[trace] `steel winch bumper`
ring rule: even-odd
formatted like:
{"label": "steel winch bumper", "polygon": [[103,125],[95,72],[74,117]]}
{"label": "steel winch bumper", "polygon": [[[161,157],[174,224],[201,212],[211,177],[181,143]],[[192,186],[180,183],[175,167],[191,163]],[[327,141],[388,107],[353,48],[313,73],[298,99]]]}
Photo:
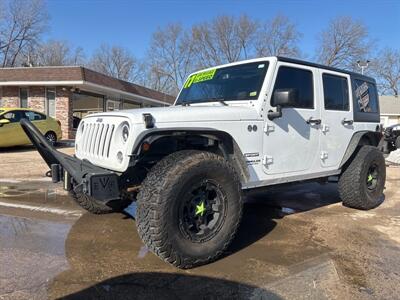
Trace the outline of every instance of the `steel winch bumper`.
{"label": "steel winch bumper", "polygon": [[100,201],[107,202],[112,200],[116,200],[120,198],[120,190],[119,185],[120,183],[119,176],[113,172],[94,165],[86,160],[81,160],[75,157],[59,152],[51,145],[47,141],[37,128],[27,119],[21,119],[20,124],[30,140],[49,167],[51,171],[51,176],[54,183],[61,181],[64,183],[64,189],[86,194]]}

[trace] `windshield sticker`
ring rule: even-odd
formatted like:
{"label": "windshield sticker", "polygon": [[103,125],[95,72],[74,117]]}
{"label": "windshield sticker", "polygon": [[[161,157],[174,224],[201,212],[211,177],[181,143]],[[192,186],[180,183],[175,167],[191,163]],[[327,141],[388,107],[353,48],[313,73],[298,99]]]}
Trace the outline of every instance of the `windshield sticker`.
{"label": "windshield sticker", "polygon": [[369,108],[369,101],[370,101],[368,84],[365,82],[364,82],[358,87],[357,88],[355,92],[359,106],[361,112],[368,112],[372,109]]}
{"label": "windshield sticker", "polygon": [[250,96],[252,97],[257,95],[257,91],[252,91],[254,92],[250,92],[249,95]]}
{"label": "windshield sticker", "polygon": [[211,70],[210,70],[195,74],[189,77],[184,86],[184,88],[189,88],[192,84],[207,81],[213,79],[217,69],[213,69]]}
{"label": "windshield sticker", "polygon": [[260,69],[265,67],[265,64],[259,64],[258,67]]}

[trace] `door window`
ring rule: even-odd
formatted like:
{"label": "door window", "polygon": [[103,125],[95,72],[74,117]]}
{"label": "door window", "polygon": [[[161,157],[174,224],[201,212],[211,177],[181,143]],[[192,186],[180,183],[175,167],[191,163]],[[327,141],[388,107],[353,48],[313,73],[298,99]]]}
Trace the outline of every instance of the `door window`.
{"label": "door window", "polygon": [[[313,109],[314,107],[313,79],[313,75],[311,71],[303,69],[296,68],[284,66],[281,66],[278,71],[277,77],[275,82],[274,91],[280,89],[292,89],[296,90],[298,96],[294,107],[298,108],[302,108]],[[271,103],[272,106],[275,106],[274,103]]]}
{"label": "door window", "polygon": [[6,113],[1,116],[1,119],[8,119],[11,123],[15,123],[20,121],[24,116],[22,112],[23,111],[11,111]]}
{"label": "door window", "polygon": [[334,75],[330,74],[323,74],[323,82],[324,96],[325,110],[332,110],[349,111],[349,95],[347,78]]}
{"label": "door window", "polygon": [[55,95],[56,93],[55,88],[47,88],[46,91],[46,95],[47,105],[46,109],[47,115],[48,115],[54,118],[55,116]]}

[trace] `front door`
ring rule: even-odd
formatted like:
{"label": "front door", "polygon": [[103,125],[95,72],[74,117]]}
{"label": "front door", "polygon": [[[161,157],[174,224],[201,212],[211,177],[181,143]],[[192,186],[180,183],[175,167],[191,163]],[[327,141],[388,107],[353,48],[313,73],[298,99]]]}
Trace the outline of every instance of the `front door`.
{"label": "front door", "polygon": [[321,166],[325,168],[333,167],[338,168],[354,132],[352,106],[352,97],[350,80],[350,76],[346,74],[324,70],[320,70],[319,78],[322,82],[322,98],[321,117],[322,121],[321,128],[321,148],[320,152]]}
{"label": "front door", "polygon": [[24,116],[23,112],[18,110],[10,111],[3,114],[0,118],[7,119],[11,122],[0,127],[0,137],[1,141],[0,142],[1,147],[6,147],[10,146],[27,144],[29,141],[19,122]]}
{"label": "front door", "polygon": [[319,94],[317,82],[318,76],[318,70],[312,67],[294,65],[289,63],[279,62],[275,74],[274,85],[271,96],[271,106],[274,107],[273,100],[273,91],[280,89],[294,89],[297,94],[295,106],[282,109],[282,117],[271,120],[266,118],[264,141],[264,152],[263,167],[265,173],[270,174],[295,175],[308,172],[316,164],[315,161],[319,151],[319,131],[321,119],[319,101],[315,101]]}

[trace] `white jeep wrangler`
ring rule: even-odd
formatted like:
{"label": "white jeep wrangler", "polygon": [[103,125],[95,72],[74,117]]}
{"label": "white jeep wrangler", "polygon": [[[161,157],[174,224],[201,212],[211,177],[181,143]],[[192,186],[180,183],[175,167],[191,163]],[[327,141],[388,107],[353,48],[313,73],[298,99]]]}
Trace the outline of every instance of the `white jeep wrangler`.
{"label": "white jeep wrangler", "polygon": [[378,149],[382,134],[376,85],[373,79],[362,75],[311,63],[279,57],[268,57],[224,65],[195,73],[189,76],[173,106],[162,108],[147,108],[88,115],[79,125],[75,143],[76,155],[72,157],[59,152],[49,145],[29,121],[21,120],[23,128],[51,169],[53,182],[62,181],[78,203],[92,213],[106,213],[123,209],[136,200],[137,205],[136,220],[139,235],[148,248],[164,260],[180,268],[189,268],[215,260],[229,246],[238,228],[242,213],[242,199],[245,192],[251,189],[304,180],[326,180],[331,176],[337,176],[340,195],[344,205],[360,209],[369,209],[381,204],[385,182],[385,163],[383,155]]}

